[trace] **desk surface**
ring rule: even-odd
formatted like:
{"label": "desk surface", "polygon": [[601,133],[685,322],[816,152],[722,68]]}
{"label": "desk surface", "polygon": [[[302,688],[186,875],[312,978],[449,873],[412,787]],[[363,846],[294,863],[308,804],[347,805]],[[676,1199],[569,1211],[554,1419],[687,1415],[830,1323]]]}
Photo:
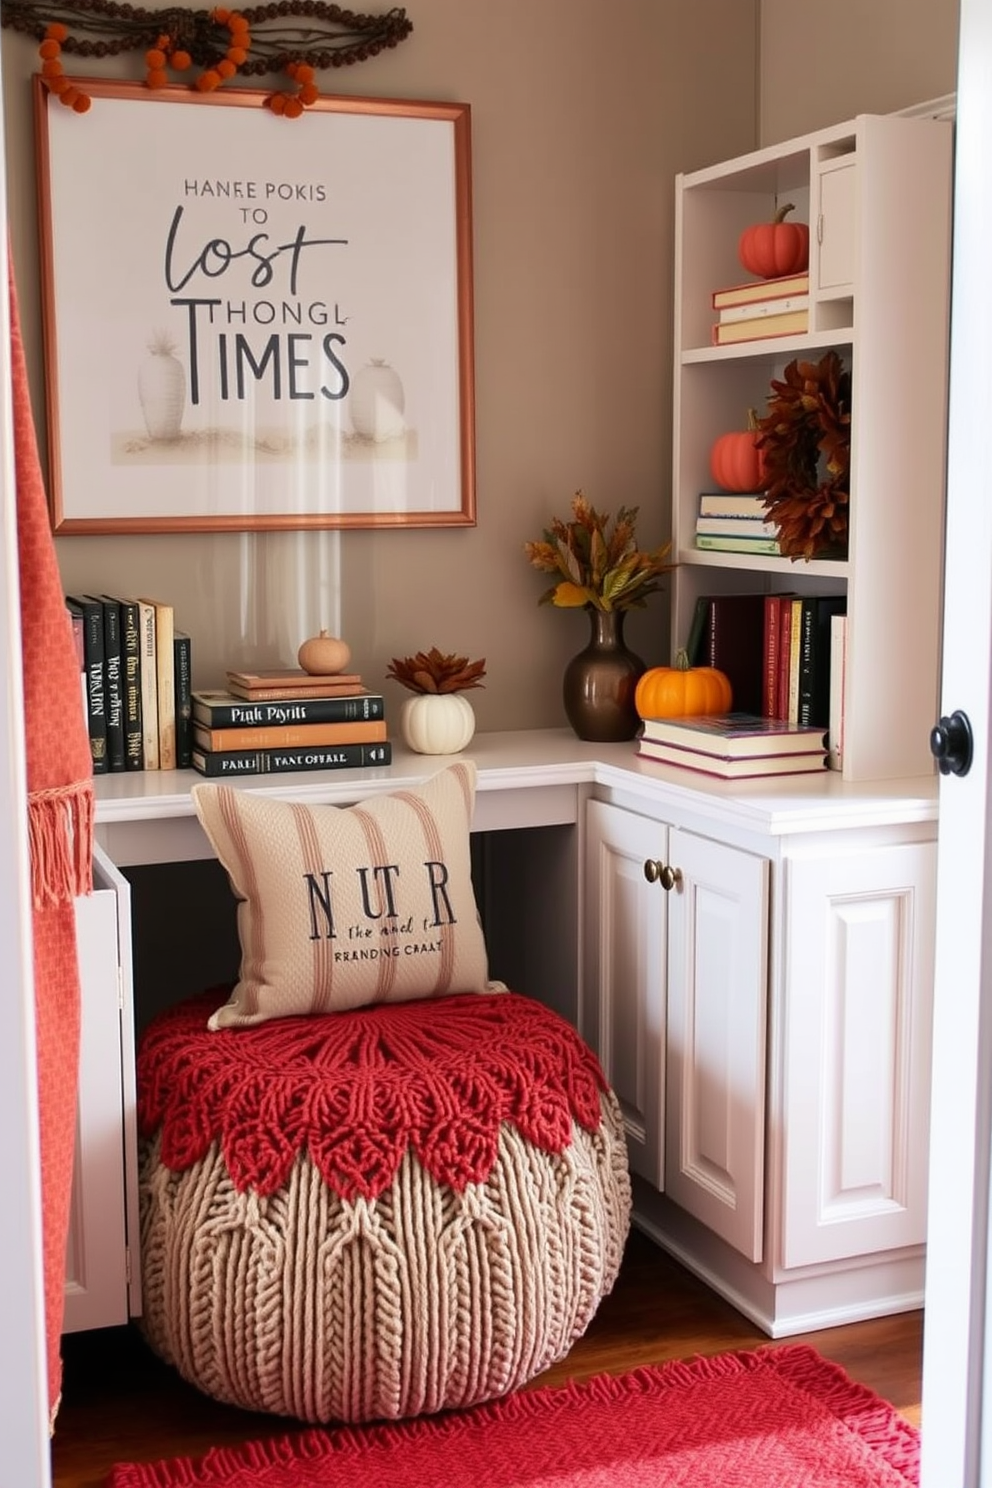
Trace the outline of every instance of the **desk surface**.
{"label": "desk surface", "polygon": [[[776,835],[937,820],[937,777],[853,784],[826,770],[822,774],[738,782],[706,781],[687,772],[637,758],[635,743],[597,744],[579,741],[569,729],[478,734],[460,757],[473,759],[478,769],[475,827],[479,830],[561,824],[576,819],[581,791],[600,786],[645,804]],[[192,771],[147,771],[99,776],[95,782],[97,836],[114,860],[124,863],[161,861],[205,854],[195,849],[196,818],[189,789],[204,778]],[[396,741],[391,766],[366,769],[239,777],[236,787],[281,798],[346,806],[369,795],[415,785],[451,762],[452,756],[423,756],[412,752]]]}

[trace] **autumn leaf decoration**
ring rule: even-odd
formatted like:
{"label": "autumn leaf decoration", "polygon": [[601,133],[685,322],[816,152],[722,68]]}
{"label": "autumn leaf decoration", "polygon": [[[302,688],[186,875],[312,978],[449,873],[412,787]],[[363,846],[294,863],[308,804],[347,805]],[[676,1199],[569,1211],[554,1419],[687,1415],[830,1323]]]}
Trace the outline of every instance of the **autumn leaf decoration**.
{"label": "autumn leaf decoration", "polygon": [[607,612],[645,606],[647,597],[659,589],[658,576],[674,567],[667,560],[671,545],[667,543],[653,550],[639,550],[636,539],[637,507],[620,507],[611,531],[611,514],[598,512],[579,490],[573,497],[570,523],[555,518],[540,540],[524,543],[524,552],[536,569],[556,576],[555,582],[540,596],[539,603],[568,608],[593,607]]}
{"label": "autumn leaf decoration", "polygon": [[435,646],[428,652],[421,651],[410,657],[392,659],[386,675],[415,693],[428,694],[449,694],[483,686],[481,679],[485,674],[486,668],[485,658],[470,662],[467,657],[443,653]]}
{"label": "autumn leaf decoration", "polygon": [[830,351],[817,363],[794,360],[788,364],[781,379],[772,379],[768,413],[757,421],[757,447],[762,451],[768,483],[764,495],[768,521],[778,525],[780,552],[794,560],[846,556],[848,532],[851,378],[837,353]]}

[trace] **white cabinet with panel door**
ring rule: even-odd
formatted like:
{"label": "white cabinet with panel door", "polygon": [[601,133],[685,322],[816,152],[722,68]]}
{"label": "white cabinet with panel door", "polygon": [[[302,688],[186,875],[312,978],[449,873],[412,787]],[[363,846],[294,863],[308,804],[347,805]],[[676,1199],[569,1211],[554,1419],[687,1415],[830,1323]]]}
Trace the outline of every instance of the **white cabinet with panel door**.
{"label": "white cabinet with panel door", "polygon": [[596,1050],[624,1111],[632,1169],[752,1260],[761,1258],[764,1133],[767,865],[764,859],[602,801],[588,802],[586,828],[586,929],[583,1034]]}

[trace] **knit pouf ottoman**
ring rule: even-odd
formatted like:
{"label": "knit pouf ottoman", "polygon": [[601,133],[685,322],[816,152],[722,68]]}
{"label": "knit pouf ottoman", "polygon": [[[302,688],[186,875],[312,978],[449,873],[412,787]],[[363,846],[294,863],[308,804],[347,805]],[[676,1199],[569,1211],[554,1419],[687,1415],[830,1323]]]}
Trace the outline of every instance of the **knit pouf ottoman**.
{"label": "knit pouf ottoman", "polygon": [[616,1279],[630,1222],[631,1193],[620,1110],[594,1056],[567,1022],[531,999],[509,992],[380,1005],[321,1017],[292,1017],[248,1028],[208,1031],[207,1017],[226,995],[227,989],[172,1007],[147,1027],[138,1057],[141,1232],[145,1335],[155,1351],[202,1391],[225,1402],[317,1423],[400,1418],[478,1403],[510,1392],[567,1353]]}

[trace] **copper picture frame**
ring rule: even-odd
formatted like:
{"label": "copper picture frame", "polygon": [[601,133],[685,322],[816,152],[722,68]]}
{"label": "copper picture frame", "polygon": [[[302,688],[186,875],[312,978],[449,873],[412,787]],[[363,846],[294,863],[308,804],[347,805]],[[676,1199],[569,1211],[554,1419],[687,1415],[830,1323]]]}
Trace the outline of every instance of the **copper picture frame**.
{"label": "copper picture frame", "polygon": [[85,79],[93,106],[83,117],[62,106],[35,77],[50,506],[53,531],[67,534],[472,525],[475,521],[474,404],[470,112],[467,104],[342,97],[321,98],[294,121],[275,116],[259,90],[233,88],[212,93]]}

